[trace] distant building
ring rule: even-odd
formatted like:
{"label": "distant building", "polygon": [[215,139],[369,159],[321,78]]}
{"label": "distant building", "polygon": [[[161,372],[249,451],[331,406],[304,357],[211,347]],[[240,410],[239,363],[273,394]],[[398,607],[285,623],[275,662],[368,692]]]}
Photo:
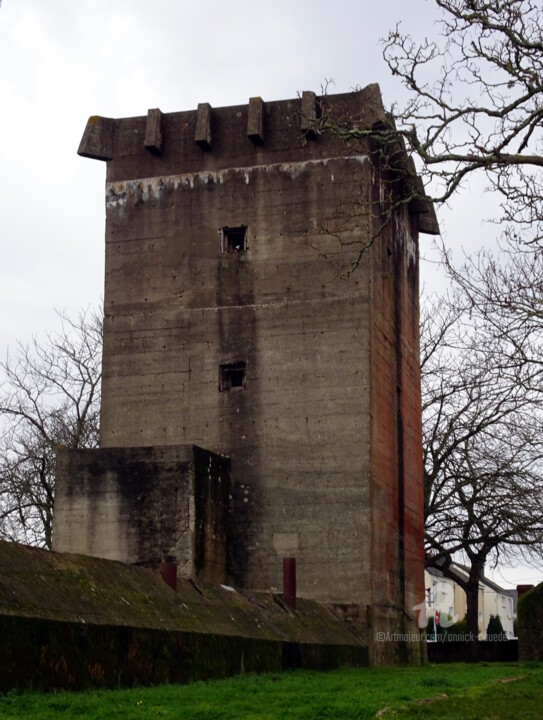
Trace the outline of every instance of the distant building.
{"label": "distant building", "polygon": [[[448,623],[460,621],[465,618],[467,609],[465,592],[458,584],[451,579],[444,576],[442,572],[434,568],[426,568],[425,573],[426,603],[427,617],[433,617],[437,610],[441,619]],[[499,616],[504,632],[509,639],[515,637],[514,622],[516,615],[516,590],[505,590],[484,576],[479,583],[479,639],[486,640],[486,631],[491,615]],[[454,571],[467,578],[467,569],[458,564],[453,564]]]}
{"label": "distant building", "polygon": [[[100,450],[60,453],[55,507],[54,548],[156,566],[164,557],[176,562],[180,574],[249,589],[281,591],[283,557],[296,557],[298,594],[344,607],[360,628],[398,632],[414,626],[414,608],[423,598],[423,507],[419,343],[418,233],[439,232],[432,206],[421,196],[421,185],[400,141],[382,148],[369,138],[347,143],[333,133],[319,133],[321,118],[363,130],[388,124],[377,85],[358,92],[319,98],[310,92],[290,101],[268,102],[253,97],[247,105],[215,109],[204,103],[194,111],[163,114],[155,108],[147,116],[122,119],[90,117],[79,154],[107,162],[103,377]],[[372,653],[378,661],[395,642]]]}

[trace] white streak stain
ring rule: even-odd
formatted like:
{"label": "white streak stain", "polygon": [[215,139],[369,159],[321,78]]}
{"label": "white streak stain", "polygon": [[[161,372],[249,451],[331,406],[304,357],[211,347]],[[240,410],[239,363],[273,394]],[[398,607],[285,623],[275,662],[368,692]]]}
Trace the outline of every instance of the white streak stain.
{"label": "white streak stain", "polygon": [[[106,205],[108,209],[123,209],[129,198],[147,202],[151,199],[158,200],[166,190],[191,190],[197,187],[212,184],[222,184],[229,179],[234,179],[240,174],[244,180],[245,184],[249,184],[253,175],[259,172],[271,173],[278,172],[286,175],[295,180],[308,169],[312,167],[325,167],[332,161],[352,162],[361,166],[370,161],[367,155],[358,155],[290,162],[229,168],[213,172],[206,171],[162,176],[106,183]],[[334,182],[334,175],[331,173],[331,181]]]}

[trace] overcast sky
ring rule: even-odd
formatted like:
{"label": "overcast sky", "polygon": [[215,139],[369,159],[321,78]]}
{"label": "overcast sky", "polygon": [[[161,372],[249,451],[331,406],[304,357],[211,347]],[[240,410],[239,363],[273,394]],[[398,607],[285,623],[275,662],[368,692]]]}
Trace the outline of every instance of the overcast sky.
{"label": "overcast sky", "polygon": [[[89,115],[123,117],[146,114],[148,108],[158,107],[164,112],[191,110],[201,101],[216,106],[241,104],[257,94],[267,101],[295,97],[300,90],[319,90],[328,78],[335,80],[330,92],[343,92],[375,82],[380,83],[386,107],[401,95],[401,88],[390,76],[382,57],[379,41],[397,22],[420,39],[436,34],[437,9],[434,0],[333,0],[276,0],[272,2],[229,0],[3,0],[0,9],[0,353],[4,358],[7,347],[57,326],[55,307],[76,314],[80,308],[98,305],[104,289],[104,199],[105,163],[80,158],[76,152]],[[481,199],[467,194],[456,202],[454,216],[440,211],[440,221],[450,245],[476,247],[485,230],[479,221],[474,222],[474,207]],[[421,251],[424,256],[433,239],[422,235]],[[424,276],[431,279],[434,273],[423,267]]]}
{"label": "overcast sky", "polygon": [[381,84],[387,105],[393,101],[396,94],[380,51],[379,39],[402,18],[408,26],[405,7],[417,5],[416,25],[421,32],[433,33],[434,0],[365,2],[360,0],[276,0],[272,3],[241,0],[79,0],[4,0],[0,9],[0,215],[2,253],[0,267],[0,354],[19,337],[23,339],[56,323],[54,308],[73,311],[99,301],[103,289],[105,164],[79,157],[76,152],[89,115],[116,117],[142,115],[155,106],[166,112],[194,109],[200,101],[216,106],[241,104],[258,94],[268,101],[293,97],[301,90],[319,90],[326,79],[334,78],[333,92],[342,92],[377,81]]}

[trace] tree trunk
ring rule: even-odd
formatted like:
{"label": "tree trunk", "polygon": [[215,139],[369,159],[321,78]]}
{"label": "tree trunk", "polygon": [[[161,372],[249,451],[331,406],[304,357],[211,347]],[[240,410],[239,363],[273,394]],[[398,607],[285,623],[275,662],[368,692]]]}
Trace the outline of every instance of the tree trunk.
{"label": "tree trunk", "polygon": [[466,615],[467,623],[467,630],[471,641],[478,639],[479,631],[478,619],[479,583],[478,579],[472,579],[470,576],[466,588],[466,593],[467,611]]}
{"label": "tree trunk", "polygon": [[471,661],[478,661],[479,621],[479,581],[481,573],[478,572],[476,566],[472,566],[471,572],[465,589],[466,593],[467,610],[466,615],[467,627],[469,646],[467,659]]}

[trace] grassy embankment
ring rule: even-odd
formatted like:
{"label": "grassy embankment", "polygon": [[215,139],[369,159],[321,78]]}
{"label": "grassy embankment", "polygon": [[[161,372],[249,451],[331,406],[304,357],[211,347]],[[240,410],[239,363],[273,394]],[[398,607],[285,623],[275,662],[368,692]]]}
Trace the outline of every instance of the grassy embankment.
{"label": "grassy embankment", "polygon": [[409,668],[346,669],[327,673],[300,672],[259,676],[241,676],[226,680],[196,683],[183,686],[165,686],[127,690],[55,694],[11,693],[0,698],[0,718],[47,720],[58,717],[109,720],[161,718],[176,720],[235,719],[288,720],[330,718],[369,718],[377,716],[385,718],[493,719],[520,718],[527,720],[542,718],[543,708],[543,664],[464,665],[460,664]]}

